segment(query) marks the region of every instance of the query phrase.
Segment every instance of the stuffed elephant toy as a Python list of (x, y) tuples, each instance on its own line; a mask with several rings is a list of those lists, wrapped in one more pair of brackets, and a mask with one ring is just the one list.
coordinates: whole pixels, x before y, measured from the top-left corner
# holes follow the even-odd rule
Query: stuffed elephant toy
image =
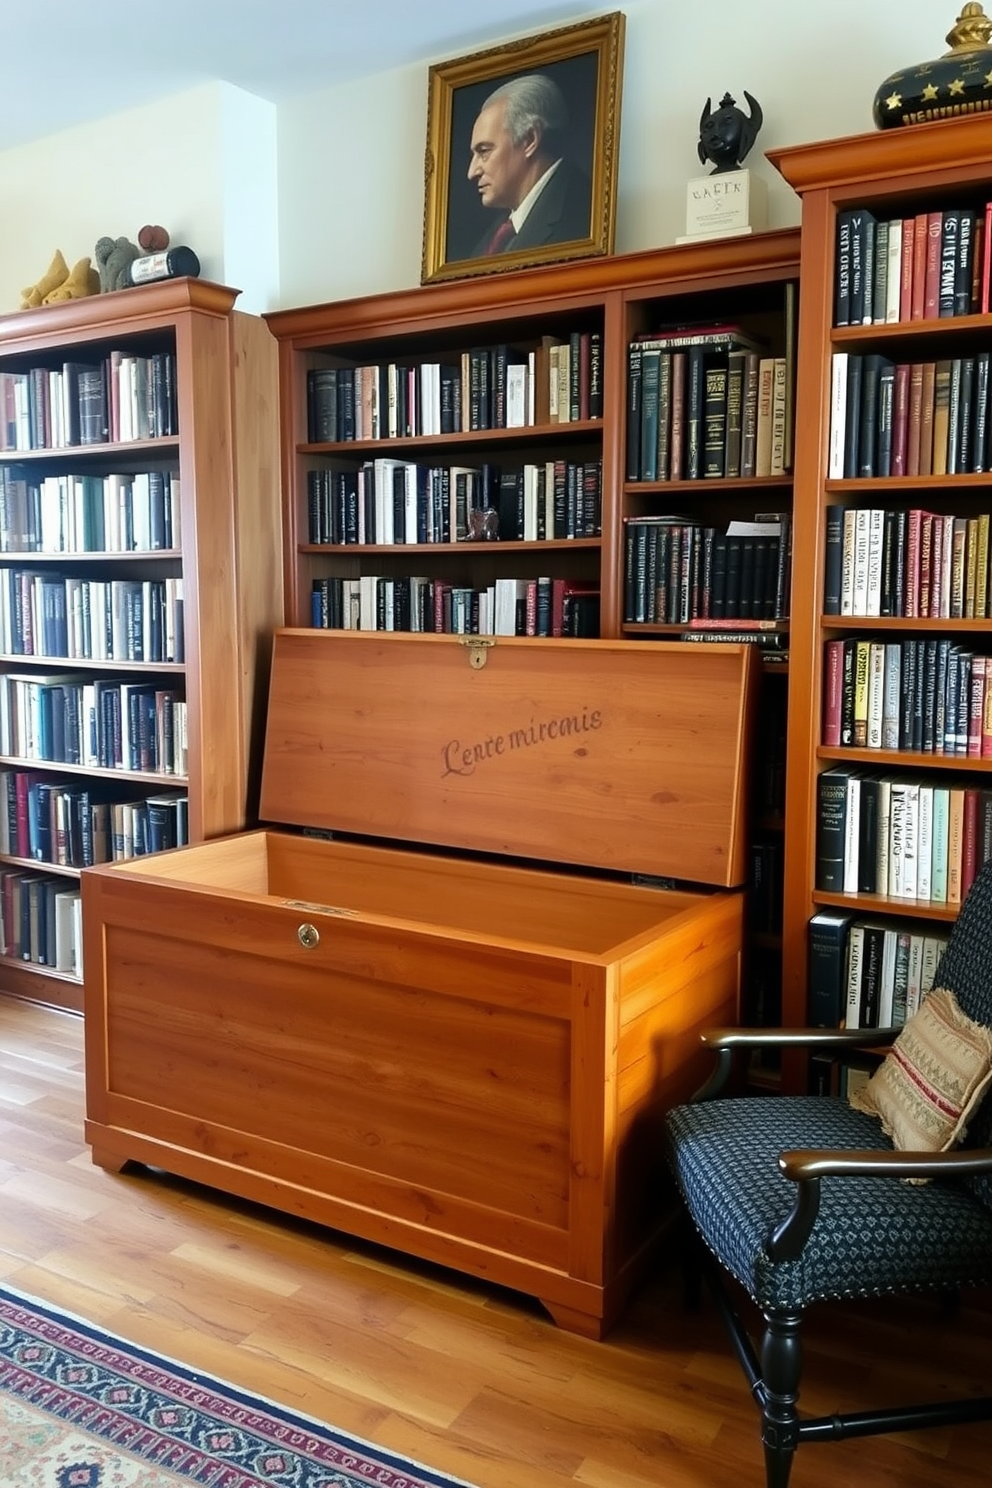
[(99, 274), (101, 293), (122, 289), (129, 287), (128, 270), (130, 264), (141, 255), (141, 249), (124, 236), (114, 239), (102, 236), (97, 242), (94, 249), (94, 256)]

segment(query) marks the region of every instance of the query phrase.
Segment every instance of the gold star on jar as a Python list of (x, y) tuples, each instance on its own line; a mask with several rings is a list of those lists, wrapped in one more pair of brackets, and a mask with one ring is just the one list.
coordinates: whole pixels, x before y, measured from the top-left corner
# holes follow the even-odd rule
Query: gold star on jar
[(963, 78), (957, 78), (952, 81), (949, 86), (949, 93), (953, 96), (963, 94), (965, 84)]
[(937, 86), (931, 83), (926, 85), (922, 91), (921, 98), (925, 101), (932, 101), (938, 97), (938, 90)]
[(992, 87), (992, 69), (985, 75), (984, 82), (984, 87)]
[(901, 106), (901, 96), (897, 93), (892, 93), (885, 101), (886, 107), (891, 110), (898, 110)]

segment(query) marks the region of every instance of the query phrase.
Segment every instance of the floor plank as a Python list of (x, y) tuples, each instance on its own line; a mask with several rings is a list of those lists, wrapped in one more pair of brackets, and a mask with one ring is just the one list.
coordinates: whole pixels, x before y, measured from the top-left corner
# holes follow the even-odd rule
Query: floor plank
[[(10, 1284), (163, 1353), (487, 1488), (715, 1488), (760, 1488), (764, 1480), (755, 1409), (712, 1307), (685, 1311), (675, 1266), (660, 1270), (605, 1341), (597, 1343), (561, 1332), (534, 1301), (155, 1172), (137, 1169), (113, 1176), (92, 1165), (81, 1132), (84, 1105), (82, 1023), (71, 1015), (0, 997), (0, 1276)], [(992, 1357), (989, 1311), (967, 1307), (952, 1318), (931, 1302), (897, 1302), (822, 1309), (808, 1325), (804, 1405), (815, 1413), (988, 1390)], [(977, 1488), (987, 1482), (992, 1425), (804, 1447), (797, 1457), (791, 1488)]]

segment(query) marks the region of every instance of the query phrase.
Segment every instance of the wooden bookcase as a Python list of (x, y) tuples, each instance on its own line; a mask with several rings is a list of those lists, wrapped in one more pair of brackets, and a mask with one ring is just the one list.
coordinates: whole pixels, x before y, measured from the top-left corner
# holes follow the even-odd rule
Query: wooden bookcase
[[(276, 312), (266, 317), (280, 347), (286, 612), (288, 624), (311, 625), (311, 588), (320, 578), (428, 574), (455, 584), (487, 586), (499, 577), (580, 579), (600, 590), (599, 636), (677, 639), (684, 625), (625, 621), (625, 540), (630, 520), (679, 511), (689, 523), (716, 525), (770, 511), (792, 512), (791, 474), (762, 480), (710, 478), (660, 482), (627, 479), (629, 345), (633, 338), (672, 324), (732, 322), (761, 337), (771, 353), (787, 355), (792, 384), (799, 234), (791, 230), (491, 276), (452, 284)], [(378, 545), (310, 543), (308, 482), (314, 469), (351, 470), (380, 456), (465, 465), (487, 460), (509, 468), (561, 458), (602, 464), (601, 530), (596, 536), (550, 540)], [(316, 367), (458, 362), (464, 351), (501, 344), (532, 352), (549, 336), (566, 341), (574, 333), (597, 333), (602, 349), (602, 418), (426, 436), (312, 443), (308, 414), (307, 374)], [(787, 650), (763, 666), (762, 733), (751, 774), (755, 863), (772, 881), (771, 893), (756, 920), (746, 975), (745, 1014), (777, 1022), (781, 949), (780, 924)]]
[[(92, 598), (95, 585), (133, 580), (138, 586), (181, 580), (183, 650), (178, 661), (124, 660), (124, 654), (163, 655), (157, 641), (121, 647), (127, 624), (113, 641), (112, 660), (87, 660), (76, 639), (73, 656), (38, 653), (51, 647), (53, 631), (31, 640), (33, 654), (24, 655), (24, 614), (7, 613), (5, 638), (14, 644), (0, 656), (0, 683), (7, 692), (7, 676), (64, 676), (69, 683), (119, 682), (172, 691), (186, 703), (186, 771), (135, 769), (66, 762), (73, 750), (44, 758), (4, 755), (0, 767), (66, 789), (77, 787), (117, 800), (138, 800), (169, 790), (188, 796), (188, 838), (193, 843), (240, 828), (255, 818), (259, 761), (256, 739), (262, 715), (271, 631), (282, 617), (281, 521), (278, 498), (276, 348), (264, 320), (234, 311), (237, 290), (184, 278), (0, 317), (0, 373), (30, 373), (32, 406), (21, 414), (35, 432), (4, 440), (36, 446), (0, 450), (8, 493), (62, 477), (162, 474), (167, 487), (177, 477), (178, 544), (136, 550), (129, 532), (98, 549), (68, 526), (53, 542), (50, 516), (43, 552), (36, 535), (11, 534), (12, 512), (3, 511), (6, 534), (0, 559), (5, 596), (18, 590), (13, 573), (44, 578), (53, 593), (63, 579)], [(114, 353), (141, 358), (168, 353), (174, 373), (175, 433), (54, 448), (47, 397), (55, 398), (65, 363), (106, 364)], [(0, 961), (0, 991), (82, 1011), (82, 978), (18, 957), (14, 946)], [(80, 869), (9, 852), (0, 858), (0, 867), (32, 876), (39, 872), (78, 887)], [(14, 423), (17, 410), (8, 404), (3, 418)]]
[[(920, 748), (829, 747), (823, 743), (827, 646), (831, 641), (860, 638), (898, 645), (905, 659), (908, 644), (947, 638), (966, 653), (992, 652), (992, 620), (981, 614), (921, 616), (904, 594), (894, 603), (898, 613), (875, 615), (824, 612), (829, 510), (834, 508), (831, 538), (836, 536), (838, 511), (866, 508), (892, 513), (896, 528), (915, 510), (973, 520), (992, 509), (987, 472), (846, 475), (830, 464), (832, 383), (838, 353), (866, 358), (877, 353), (894, 364), (961, 363), (992, 349), (992, 320), (986, 312), (914, 316), (912, 297), (900, 300), (894, 321), (836, 325), (840, 213), (864, 208), (886, 223), (971, 208), (981, 223), (992, 189), (988, 126), (982, 116), (965, 117), (769, 152), (769, 157), (803, 199), (798, 401), (801, 411), (796, 441), (794, 567), (789, 689), (783, 1015), (786, 1024), (805, 1023), (809, 919), (817, 910), (840, 909), (887, 924), (906, 923), (920, 934), (946, 932), (958, 909), (953, 901), (893, 895), (876, 880), (875, 892), (835, 892), (817, 886), (818, 778), (824, 770), (842, 765), (939, 790), (982, 790), (990, 785), (990, 759), (943, 754)], [(905, 731), (898, 742), (919, 742)], [(881, 607), (893, 608), (891, 592)]]
[[(786, 287), (798, 278), (798, 232), (783, 232), (587, 261), (272, 313), (266, 318), (280, 346), (287, 620), (310, 625), (312, 582), (326, 574), (397, 576), (425, 566), (451, 582), (486, 584), (496, 575), (576, 577), (598, 582), (601, 596), (600, 635), (676, 633), (680, 626), (623, 625), (624, 522), (677, 503), (716, 520), (791, 500), (791, 481), (625, 482), (628, 345), (632, 337), (662, 324), (733, 319), (765, 332), (773, 349), (785, 351)], [(561, 457), (578, 462), (602, 460), (601, 532), (594, 536), (530, 541), (318, 545), (308, 542), (308, 478), (313, 469), (351, 470), (380, 457), (465, 464), (490, 461), (508, 469)], [(534, 351), (546, 336), (567, 341), (573, 332), (600, 335), (602, 347), (602, 417), (433, 435), (312, 443), (308, 440), (307, 373), (320, 366), (417, 366), (426, 361), (457, 363), (463, 352), (503, 344)]]

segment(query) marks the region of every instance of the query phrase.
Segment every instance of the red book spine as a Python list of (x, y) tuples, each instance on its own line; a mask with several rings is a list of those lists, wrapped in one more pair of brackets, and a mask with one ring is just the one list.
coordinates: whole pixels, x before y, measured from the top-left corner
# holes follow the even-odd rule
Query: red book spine
[(944, 525), (941, 517), (936, 516), (932, 518), (932, 531), (930, 557), (929, 590), (929, 608), (928, 613), (930, 617), (937, 618), (941, 616), (944, 542)]
[(671, 386), (670, 468), (672, 481), (683, 479), (685, 444), (685, 408), (687, 356), (685, 352), (677, 352), (672, 354)]
[(823, 704), (823, 746), (828, 747), (838, 747), (841, 743), (841, 728), (844, 656), (844, 640), (828, 641), (825, 648), (825, 666)]
[(926, 361), (923, 365), (922, 382), (921, 411), (919, 452), (919, 475), (933, 474), (933, 433), (936, 363)]
[(937, 318), (939, 314), (939, 299), (940, 271), (943, 225), (943, 213), (939, 211), (927, 213), (927, 231), (923, 315), (924, 319)]
[(562, 637), (564, 633), (563, 627), (564, 617), (565, 579), (555, 578), (552, 582), (552, 626), (551, 633), (553, 637)]
[(988, 313), (990, 306), (990, 276), (992, 276), (992, 202), (988, 202), (985, 207), (982, 246), (982, 260), (979, 309), (981, 313)]
[(962, 902), (976, 876), (978, 864), (978, 837), (979, 789), (969, 786), (964, 793), (964, 810), (961, 863), (961, 896)]
[(909, 476), (917, 476), (920, 470), (920, 455), (923, 385), (923, 363), (913, 363), (910, 368), (907, 443), (905, 462), (905, 474)]
[(983, 709), (981, 747), (981, 758), (992, 758), (992, 675), (986, 665), (986, 682), (983, 699)]
[(972, 231), (973, 235), (972, 254), (972, 276), (970, 290), (970, 300), (969, 313), (976, 313), (980, 311), (982, 291), (982, 267), (986, 234), (986, 218), (976, 216)]
[(984, 712), (986, 680), (986, 657), (982, 655), (974, 655), (971, 663), (967, 757), (980, 758), (982, 753), (982, 732)]
[(538, 588), (536, 580), (530, 580), (527, 585), (525, 601), (525, 635), (530, 636), (537, 636), (537, 592)]
[(913, 248), (912, 293), (910, 318), (914, 320), (922, 319), (924, 313), (927, 240), (927, 213), (920, 213), (913, 220)]
[(891, 461), (890, 472), (893, 477), (906, 475), (907, 471), (907, 461), (910, 393), (910, 364), (898, 363), (895, 370), (893, 401)]
[(920, 613), (920, 556), (922, 513), (921, 509), (910, 509), (907, 518), (905, 580), (904, 588), (905, 596), (904, 618), (917, 618)]

